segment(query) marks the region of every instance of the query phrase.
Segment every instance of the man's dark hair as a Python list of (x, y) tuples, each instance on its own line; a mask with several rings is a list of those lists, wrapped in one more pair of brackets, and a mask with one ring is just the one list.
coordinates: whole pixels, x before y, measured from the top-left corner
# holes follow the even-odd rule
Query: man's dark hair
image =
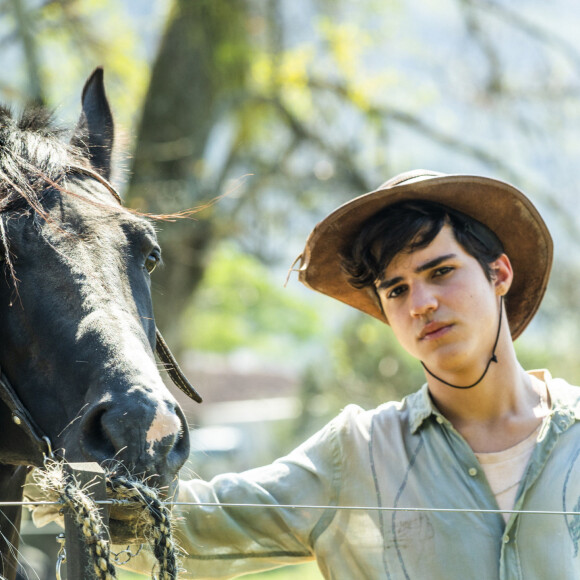
[(360, 232), (349, 249), (341, 254), (342, 267), (349, 277), (349, 281), (356, 289), (374, 285), (375, 281), (380, 280), (391, 261), (400, 252), (411, 252), (428, 246), (446, 224), (450, 225), (457, 241), (467, 253), (474, 257), (480, 264), (488, 280), (492, 279), (490, 264), (505, 252), (501, 241), (489, 228), (468, 215), (435, 202), (416, 200), (396, 203), (379, 212), (363, 223)]

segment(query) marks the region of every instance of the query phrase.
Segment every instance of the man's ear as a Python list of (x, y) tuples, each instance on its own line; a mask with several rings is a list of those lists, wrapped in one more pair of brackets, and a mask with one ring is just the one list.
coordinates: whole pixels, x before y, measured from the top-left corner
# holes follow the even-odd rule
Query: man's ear
[(505, 253), (498, 256), (500, 257), (490, 264), (492, 282), (495, 288), (497, 295), (502, 296), (507, 294), (513, 281), (513, 271), (511, 263), (507, 255)]

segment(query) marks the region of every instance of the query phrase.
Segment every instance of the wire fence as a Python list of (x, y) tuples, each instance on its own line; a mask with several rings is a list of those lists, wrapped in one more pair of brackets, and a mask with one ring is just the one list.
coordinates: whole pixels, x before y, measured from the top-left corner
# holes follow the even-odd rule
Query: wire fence
[[(346, 511), (413, 512), (462, 513), (501, 514), (534, 515), (580, 516), (580, 511), (533, 510), (463, 508), (447, 508), (400, 506), (393, 507), (387, 506), (354, 506), (332, 505), (298, 504), (273, 504), (249, 503), (192, 502), (166, 501), (161, 503), (168, 507), (177, 506), (229, 508), (300, 509), (314, 510), (312, 509)], [(10, 502), (0, 502), (0, 507), (19, 506), (33, 507), (38, 506), (59, 506), (63, 503), (56, 501), (12, 501)], [(95, 505), (112, 506), (132, 505), (131, 501), (123, 500), (110, 499), (106, 500), (94, 500)]]
[[(158, 501), (159, 509), (164, 510), (176, 506), (192, 508), (245, 509), (323, 510), (361, 512), (423, 512), (485, 514), (535, 515), (569, 517), (580, 516), (580, 511), (556, 510), (534, 510), (424, 507), (410, 506), (378, 506), (344, 505), (240, 503), (236, 502), (204, 502)], [(91, 563), (93, 567), (91, 578), (98, 580), (113, 580), (117, 577), (114, 566), (122, 566), (140, 554), (143, 543), (135, 554), (128, 545), (125, 551), (117, 553), (113, 551), (105, 544), (107, 550), (106, 559), (96, 557), (87, 551), (91, 542), (86, 545), (80, 541), (74, 525), (67, 521), (65, 514), (65, 533), (56, 537), (61, 546), (55, 566), (57, 580), (61, 580), (61, 565), (67, 562), (67, 573), (76, 578)], [(159, 579), (176, 580), (178, 576), (178, 567), (166, 564), (177, 563), (170, 534), (167, 538), (171, 559), (165, 560), (156, 553), (159, 565)], [(62, 500), (25, 500), (18, 501), (0, 501), (0, 508), (14, 506), (29, 507), (52, 506), (61, 510), (64, 504)], [(111, 506), (134, 506), (136, 502), (126, 499), (112, 498), (102, 499), (102, 495), (98, 500), (95, 496), (88, 501), (102, 509)], [(106, 563), (106, 567), (97, 565), (100, 561)], [(108, 516), (104, 524), (108, 527)], [(152, 578), (158, 577), (153, 573)]]

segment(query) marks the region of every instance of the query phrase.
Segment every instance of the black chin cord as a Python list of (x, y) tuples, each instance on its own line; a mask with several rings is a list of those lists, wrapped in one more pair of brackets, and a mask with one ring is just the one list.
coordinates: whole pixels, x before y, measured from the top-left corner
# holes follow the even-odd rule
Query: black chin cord
[(495, 353), (498, 343), (501, 329), (503, 310), (503, 294), (500, 298), (500, 310), (498, 327), (496, 337), (491, 356), (482, 374), (477, 381), (470, 385), (462, 386), (454, 385), (442, 379), (430, 371), (425, 364), (421, 361), (422, 366), (428, 374), (442, 383), (450, 387), (458, 389), (469, 389), (474, 387), (481, 382), (487, 373), (492, 362), (496, 363), (499, 362)]

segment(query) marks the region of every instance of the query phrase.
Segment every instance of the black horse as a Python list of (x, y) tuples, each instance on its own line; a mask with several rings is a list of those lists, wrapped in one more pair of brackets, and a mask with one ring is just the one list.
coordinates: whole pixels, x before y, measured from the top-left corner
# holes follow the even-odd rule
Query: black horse
[[(46, 455), (53, 453), (71, 462), (98, 462), (112, 472), (122, 470), (170, 492), (190, 449), (185, 416), (162, 382), (154, 357), (155, 348), (165, 351), (154, 322), (150, 290), (150, 273), (160, 261), (160, 251), (151, 221), (123, 207), (109, 181), (113, 140), (113, 121), (104, 89), (102, 69), (97, 69), (86, 82), (82, 97), (82, 114), (70, 141), (65, 143), (51, 126), (50, 115), (42, 110), (27, 110), (17, 121), (6, 108), (0, 108), (0, 432), (0, 501), (20, 501), (28, 465), (41, 466)], [(0, 508), (0, 577), (15, 578), (20, 507)], [(182, 379), (179, 385), (195, 399), (199, 396)], [(117, 529), (127, 529), (127, 521)]]

